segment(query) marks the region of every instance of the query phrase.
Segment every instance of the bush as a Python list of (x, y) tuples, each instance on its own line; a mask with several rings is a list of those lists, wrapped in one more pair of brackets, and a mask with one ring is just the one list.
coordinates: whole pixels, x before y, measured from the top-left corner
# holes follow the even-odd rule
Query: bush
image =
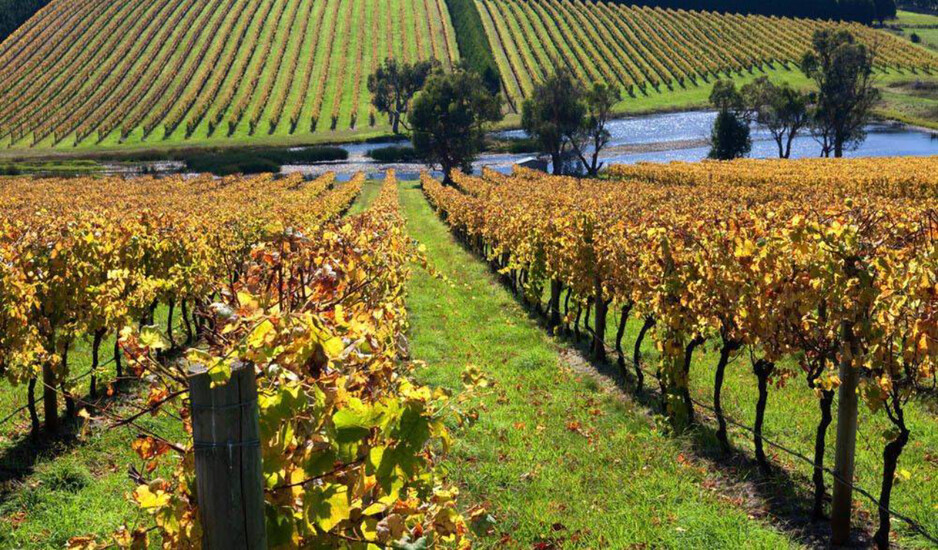
[(201, 173), (206, 172), (219, 176), (225, 176), (237, 174), (254, 174), (270, 172), (280, 172), (282, 165), (274, 161), (247, 153), (224, 153), (220, 154), (209, 154), (187, 158), (185, 162), (188, 170)]
[(0, 166), (0, 176), (18, 176), (22, 174), (21, 170), (15, 166), (11, 165), (5, 166)]
[(917, 33), (913, 32), (912, 32), (910, 36), (910, 40), (914, 43), (917, 44), (921, 43), (921, 38)]
[(337, 161), (347, 160), (349, 154), (346, 150), (339, 147), (311, 147), (307, 148), (294, 150), (275, 150), (263, 151), (259, 153), (260, 157), (282, 164), (298, 164)]
[(749, 125), (732, 111), (723, 110), (717, 115), (712, 132), (711, 141), (712, 148), (708, 158), (720, 160), (730, 160), (746, 156), (750, 152), (752, 145)]
[(203, 153), (191, 152), (185, 154), (182, 159), (186, 163), (188, 170), (196, 172), (209, 172), (215, 175), (222, 176), (237, 174), (253, 174), (269, 172), (279, 172), (283, 165), (312, 163), (343, 160), (349, 158), (346, 150), (336, 147), (311, 147), (311, 148), (292, 150), (242, 150), (212, 151)]
[(366, 155), (376, 161), (383, 163), (413, 163), (421, 161), (415, 149), (410, 146), (390, 146), (388, 147), (368, 150)]

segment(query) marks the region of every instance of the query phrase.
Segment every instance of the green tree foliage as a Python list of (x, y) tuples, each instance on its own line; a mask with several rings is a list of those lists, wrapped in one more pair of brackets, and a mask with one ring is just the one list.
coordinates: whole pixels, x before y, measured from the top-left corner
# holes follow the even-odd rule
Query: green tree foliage
[(895, 0), (874, 0), (874, 6), (877, 20), (882, 24), (888, 19), (892, 19), (896, 17), (897, 13), (897, 8)]
[(870, 120), (872, 108), (880, 97), (879, 92), (874, 86), (872, 71), (875, 53), (866, 46), (857, 42), (854, 36), (848, 31), (821, 30), (815, 33), (812, 42), (813, 50), (805, 54), (801, 66), (805, 74), (814, 81), (818, 89), (812, 116), (813, 132), (822, 146), (822, 152), (826, 157), (833, 153), (835, 157), (842, 157), (845, 150), (857, 147), (866, 137), (865, 126)]
[(439, 67), (437, 60), (421, 61), (411, 64), (387, 58), (382, 65), (373, 74), (369, 75), (367, 86), (369, 91), (372, 95), (372, 104), (380, 112), (388, 115), (394, 133), (399, 134), (401, 125), (409, 130), (405, 117), (414, 96), (424, 85), (427, 79), (433, 70)]
[(761, 77), (753, 82), (742, 86), (741, 93), (747, 106), (757, 123), (766, 127), (777, 144), (780, 158), (790, 158), (792, 143), (797, 135), (808, 126), (810, 119), (808, 112), (808, 95), (795, 89), (786, 83), (779, 85), (774, 84), (766, 77)]
[(609, 143), (611, 135), (607, 128), (614, 107), (622, 98), (622, 93), (618, 87), (598, 83), (585, 93), (586, 115), (579, 129), (571, 140), (573, 147), (589, 176), (596, 176), (603, 165), (598, 159), (601, 152)]
[(452, 73), (437, 71), (428, 80), (425, 87), (413, 100), (410, 115), (414, 147), (418, 155), (432, 165), (439, 165), (445, 175), (445, 183), (451, 183), (450, 174), (455, 168), (470, 172), (472, 161), (482, 148), (486, 129), (489, 124), (502, 119), (500, 96), (490, 94), (481, 76), (474, 71), (458, 66)]
[(586, 92), (583, 86), (572, 72), (565, 68), (561, 68), (536, 85), (530, 97), (522, 105), (522, 126), (539, 145), (542, 151), (551, 156), (554, 175), (563, 174), (564, 159), (573, 147), (571, 138), (580, 132), (586, 113), (585, 99)]
[(461, 56), (468, 66), (480, 74), (486, 87), (493, 95), (498, 93), (501, 88), (501, 76), (474, 0), (446, 0), (447, 5), (453, 24), (459, 49)]
[(710, 101), (719, 111), (712, 130), (710, 158), (721, 160), (729, 160), (746, 156), (750, 152), (752, 144), (750, 136), (749, 120), (743, 96), (731, 80), (718, 80), (715, 84), (710, 96)]
[(42, 8), (49, 3), (49, 0), (0, 0), (0, 43), (4, 40), (18, 28), (22, 24)]

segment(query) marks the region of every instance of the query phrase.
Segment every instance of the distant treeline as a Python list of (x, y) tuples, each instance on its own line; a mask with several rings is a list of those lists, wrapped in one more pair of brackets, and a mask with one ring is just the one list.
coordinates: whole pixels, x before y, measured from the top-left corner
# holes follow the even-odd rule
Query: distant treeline
[(4, 40), (18, 28), (23, 23), (31, 17), (39, 10), (51, 1), (49, 0), (0, 0), (0, 43)]
[(904, 0), (899, 3), (900, 8), (908, 8), (921, 11), (927, 11), (935, 13), (938, 13), (938, 0)]
[[(611, 0), (617, 3), (680, 9), (783, 16), (854, 21), (870, 24), (876, 20), (894, 17), (896, 8), (895, 0)], [(938, 0), (915, 0), (933, 4)]]

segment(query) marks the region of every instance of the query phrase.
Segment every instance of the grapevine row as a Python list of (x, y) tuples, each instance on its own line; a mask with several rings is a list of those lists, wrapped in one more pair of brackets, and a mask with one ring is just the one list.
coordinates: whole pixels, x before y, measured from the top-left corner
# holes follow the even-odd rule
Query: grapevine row
[[(582, 318), (598, 359), (614, 349), (624, 373), (641, 388), (649, 372), (658, 383), (661, 406), (678, 428), (697, 422), (690, 382), (700, 375), (691, 368), (695, 351), (708, 348), (721, 352), (713, 392), (721, 444), (730, 448), (720, 398), (725, 372), (746, 359), (758, 389), (753, 445), (758, 462), (766, 472), (772, 468), (762, 436), (770, 385), (799, 380), (817, 395), (821, 413), (815, 438), (815, 517), (824, 516), (826, 433), (835, 392), (846, 372), (857, 370), (861, 398), (890, 430), (884, 452), (880, 500), (888, 510), (896, 464), (912, 433), (908, 412), (938, 384), (938, 168), (934, 158), (826, 160), (790, 162), (761, 161), (623, 166), (612, 167), (609, 181), (554, 177), (519, 168), (511, 178), (486, 170), (481, 178), (453, 174), (456, 190), (424, 175), (422, 184), (428, 198), (459, 237), (503, 272), (521, 298), (547, 315), (549, 324), (557, 330), (579, 333)], [(630, 318), (642, 325), (633, 354), (625, 354), (622, 339)], [(658, 353), (650, 363), (640, 356), (643, 338), (652, 338)], [(888, 536), (890, 513), (882, 510), (878, 538)], [(902, 502), (914, 507), (915, 494), (906, 494)], [(618, 327), (606, 327), (618, 317)]]

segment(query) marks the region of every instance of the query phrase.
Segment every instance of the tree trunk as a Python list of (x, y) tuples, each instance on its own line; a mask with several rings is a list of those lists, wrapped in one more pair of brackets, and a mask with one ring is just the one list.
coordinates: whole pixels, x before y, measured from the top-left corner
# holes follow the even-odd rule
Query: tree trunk
[(784, 158), (786, 159), (790, 159), (791, 153), (792, 144), (795, 137), (795, 133), (791, 132), (788, 136)]
[(716, 436), (724, 451), (729, 453), (730, 449), (727, 432), (727, 423), (722, 409), (721, 398), (722, 388), (724, 381), (725, 370), (731, 353), (739, 346), (734, 342), (729, 342), (725, 340), (720, 352), (720, 356), (715, 375), (714, 392), (713, 400), (714, 402), (714, 410), (718, 421), (719, 427)]
[(822, 395), (819, 401), (819, 406), (821, 413), (821, 418), (816, 430), (813, 481), (815, 490), (812, 516), (814, 520), (820, 520), (825, 518), (823, 501), (826, 489), (825, 487), (823, 466), (826, 443), (826, 432), (832, 421), (832, 404), (834, 397), (834, 390), (822, 391)]
[(558, 153), (551, 153), (552, 165), (552, 171), (553, 175), (559, 176), (563, 174), (563, 166), (561, 160), (561, 155)]
[(899, 434), (897, 438), (886, 445), (883, 452), (884, 466), (880, 495), (879, 526), (874, 536), (874, 540), (879, 550), (889, 550), (889, 537), (891, 516), (888, 510), (890, 505), (891, 494), (898, 460), (905, 446), (908, 442), (910, 433), (904, 422), (901, 409), (898, 409), (898, 416), (890, 419), (899, 427)]
[(764, 418), (768, 395), (768, 379), (774, 369), (774, 364), (763, 359), (759, 359), (753, 366), (754, 372), (758, 379), (758, 388), (759, 394), (756, 411), (756, 418), (754, 428), (754, 434), (755, 452), (758, 463), (764, 474), (769, 475), (772, 471), (764, 451), (762, 434), (763, 430)]
[(844, 143), (843, 139), (838, 136), (836, 136), (834, 140), (834, 154), (835, 158), (842, 158), (844, 151)]
[(653, 327), (655, 323), (653, 317), (647, 316), (636, 340), (633, 352), (633, 363), (637, 379), (637, 389), (640, 393), (643, 388), (644, 378), (644, 374), (641, 367), (641, 346), (647, 331)]
[(55, 389), (55, 375), (51, 364), (48, 361), (43, 364), (42, 370), (43, 388), (43, 401), (45, 425), (46, 431), (50, 433), (56, 433), (58, 429), (57, 393)]

